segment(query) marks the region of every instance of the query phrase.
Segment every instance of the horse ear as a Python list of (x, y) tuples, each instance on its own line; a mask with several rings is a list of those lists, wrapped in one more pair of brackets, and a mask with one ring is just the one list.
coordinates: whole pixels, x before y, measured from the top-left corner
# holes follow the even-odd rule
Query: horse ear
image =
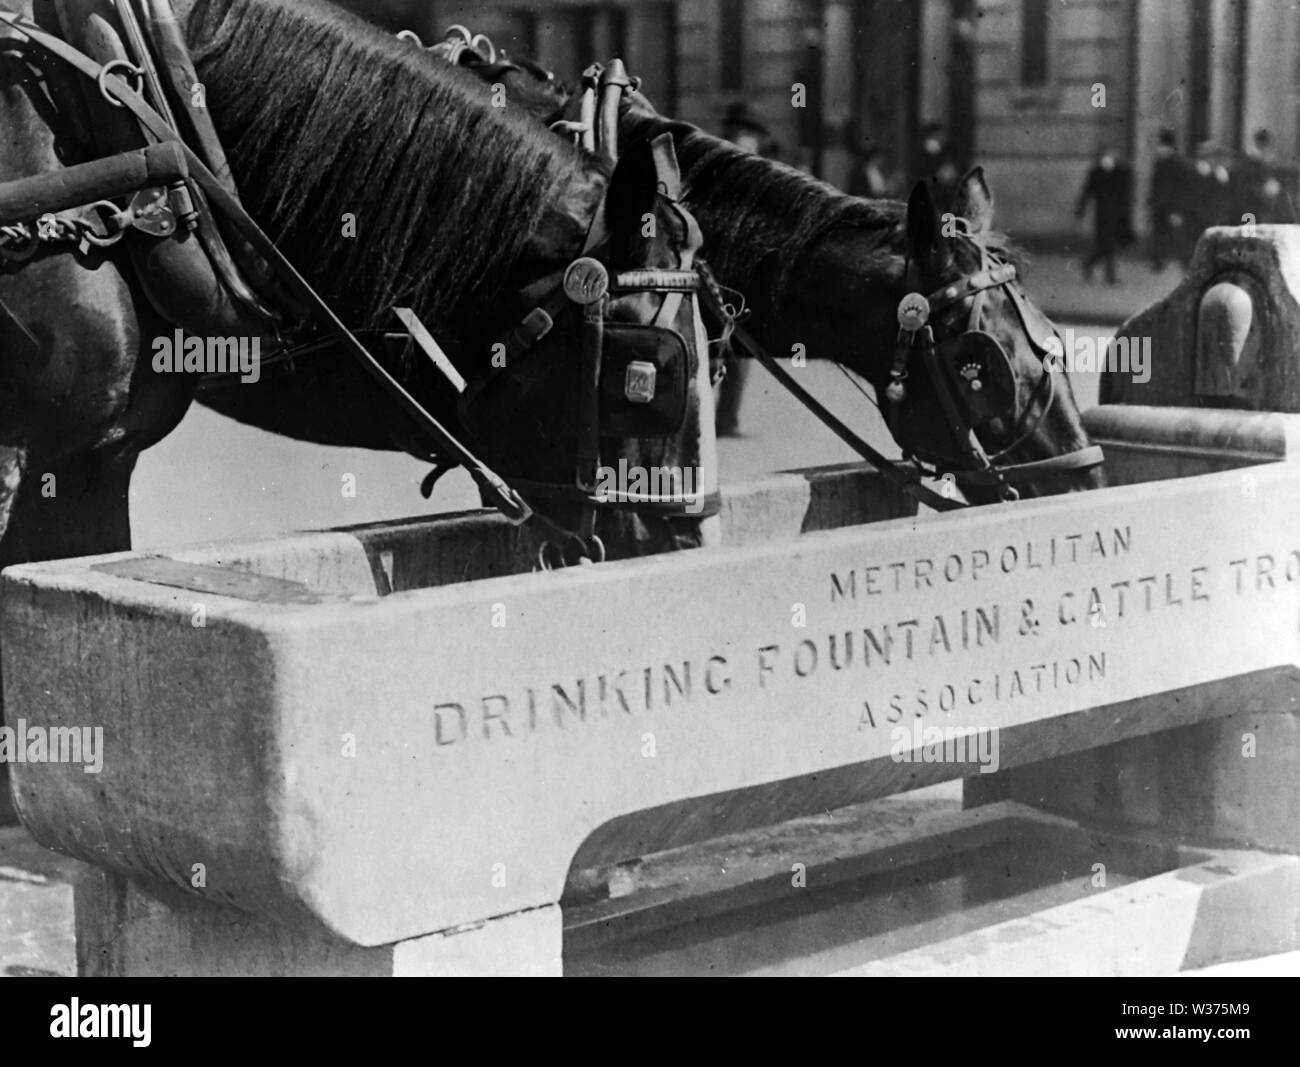
[(937, 273), (950, 263), (951, 254), (946, 241), (943, 237), (928, 183), (919, 180), (913, 188), (907, 206), (907, 242), (910, 255), (920, 268), (923, 274), (930, 275)]
[(954, 201), (953, 211), (957, 215), (966, 219), (970, 225), (970, 233), (981, 233), (991, 229), (994, 207), (994, 201), (981, 166), (977, 166), (968, 171), (960, 183)]

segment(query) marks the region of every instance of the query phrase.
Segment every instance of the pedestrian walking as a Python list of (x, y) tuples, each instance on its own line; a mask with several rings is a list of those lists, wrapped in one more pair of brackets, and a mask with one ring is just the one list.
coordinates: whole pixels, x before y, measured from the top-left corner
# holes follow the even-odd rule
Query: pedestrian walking
[(1132, 242), (1131, 200), (1132, 188), (1131, 170), (1114, 149), (1104, 146), (1098, 153), (1094, 164), (1088, 173), (1075, 210), (1076, 219), (1082, 220), (1090, 207), (1093, 213), (1093, 236), (1091, 249), (1083, 264), (1084, 281), (1091, 282), (1094, 269), (1098, 263), (1104, 264), (1107, 284), (1118, 285), (1117, 256), (1121, 249)]
[(1265, 128), (1257, 129), (1252, 138), (1253, 150), (1239, 160), (1235, 172), (1240, 221), (1261, 224), (1291, 223), (1296, 222), (1290, 187), (1292, 176), (1291, 169), (1278, 162), (1271, 132)]
[(1191, 181), (1190, 214), (1190, 235), (1194, 241), (1209, 226), (1240, 225), (1242, 220), (1233, 186), (1233, 177), (1224, 152), (1214, 142), (1202, 141), (1195, 148)]

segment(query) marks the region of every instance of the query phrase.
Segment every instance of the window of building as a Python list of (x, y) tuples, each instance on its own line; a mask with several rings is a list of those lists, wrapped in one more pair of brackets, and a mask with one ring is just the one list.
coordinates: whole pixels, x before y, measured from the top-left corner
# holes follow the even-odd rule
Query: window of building
[(1021, 0), (1020, 46), (1020, 85), (1026, 88), (1041, 88), (1047, 86), (1049, 79), (1049, 37), (1050, 23), (1049, 0)]

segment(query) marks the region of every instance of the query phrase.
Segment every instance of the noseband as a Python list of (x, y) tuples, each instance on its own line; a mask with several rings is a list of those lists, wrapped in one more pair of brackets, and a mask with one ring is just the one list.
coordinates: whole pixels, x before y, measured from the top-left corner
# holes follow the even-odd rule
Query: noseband
[[(980, 250), (981, 268), (926, 295), (914, 290), (905, 295), (897, 308), (900, 328), (886, 393), (885, 421), (898, 439), (912, 362), (918, 353), (961, 454), (955, 458), (903, 442), (904, 455), (928, 476), (950, 476), (960, 486), (993, 487), (1004, 501), (1018, 499), (1017, 483), (1089, 469), (1105, 462), (1101, 447), (1090, 446), (1046, 459), (1016, 464), (1000, 462), (1031, 438), (1056, 400), (1055, 372), (1045, 366), (1023, 409), (1017, 413), (1018, 380), (1012, 362), (1001, 343), (978, 328), (987, 292), (1002, 287), (1014, 307), (1028, 340), (1042, 360), (1049, 354), (1046, 337), (1036, 337), (1029, 309), (1016, 283), (1017, 270), (968, 233), (964, 235)], [(1016, 435), (1010, 445), (990, 454), (979, 439), (976, 423), (969, 416), (986, 383), (1001, 370), (1007, 370), (1011, 385), (1011, 421)], [(971, 307), (962, 331), (937, 343), (930, 319), (970, 299)], [(975, 342), (977, 354), (963, 359), (961, 349)], [(980, 348), (989, 358), (978, 358)]]

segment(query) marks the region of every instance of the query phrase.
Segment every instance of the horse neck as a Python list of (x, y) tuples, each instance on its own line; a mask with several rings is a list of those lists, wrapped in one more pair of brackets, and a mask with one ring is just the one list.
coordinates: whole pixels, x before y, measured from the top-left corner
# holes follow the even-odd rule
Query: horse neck
[[(341, 314), (357, 325), (388, 325), (391, 305), (410, 305), (438, 338), (474, 338), (485, 321), (499, 316), (511, 290), (560, 264), (562, 254), (581, 242), (572, 219), (584, 213), (601, 176), (572, 149), (522, 117), (495, 108), (471, 79), (329, 5), (284, 0), (195, 0), (185, 9), (185, 32), (245, 205)], [(350, 235), (339, 227), (349, 213), (355, 226)]]
[(686, 207), (697, 217), (706, 237), (703, 253), (724, 285), (742, 293), (750, 313), (749, 326), (778, 355), (789, 354), (793, 345), (801, 345), (809, 358), (833, 358), (874, 379), (887, 373), (888, 353), (897, 330), (896, 309), (905, 271), (903, 205), (890, 201), (865, 201), (843, 195), (825, 183), (778, 162), (764, 159), (684, 122), (669, 119), (639, 105), (633, 107), (623, 132), (628, 139), (671, 133), (684, 174)]

